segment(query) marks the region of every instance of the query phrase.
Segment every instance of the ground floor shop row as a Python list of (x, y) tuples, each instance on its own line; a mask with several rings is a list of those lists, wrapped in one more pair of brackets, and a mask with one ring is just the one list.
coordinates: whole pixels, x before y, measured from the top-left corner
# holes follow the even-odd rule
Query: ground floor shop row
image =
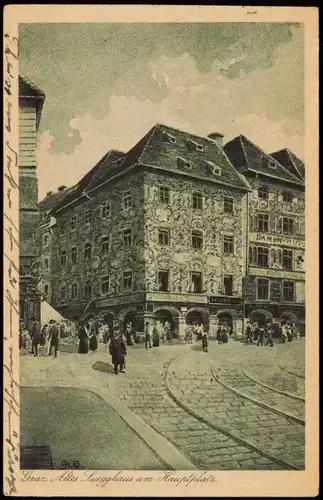
[(86, 321), (92, 318), (106, 322), (112, 330), (117, 321), (121, 329), (125, 329), (127, 324), (131, 323), (132, 328), (138, 332), (144, 332), (146, 324), (157, 321), (163, 324), (168, 323), (174, 338), (184, 338), (187, 325), (201, 325), (208, 330), (210, 336), (215, 336), (219, 325), (225, 324), (233, 334), (238, 336), (244, 333), (246, 325), (246, 320), (263, 324), (270, 322), (280, 324), (288, 322), (296, 326), (301, 334), (305, 334), (305, 304), (289, 304), (259, 303), (255, 302), (243, 304), (241, 298), (233, 298), (225, 303), (206, 304), (183, 302), (174, 303), (154, 301), (149, 301), (106, 305), (98, 303), (92, 303), (89, 307), (76, 309), (71, 306), (58, 310), (64, 317), (76, 321), (81, 319)]

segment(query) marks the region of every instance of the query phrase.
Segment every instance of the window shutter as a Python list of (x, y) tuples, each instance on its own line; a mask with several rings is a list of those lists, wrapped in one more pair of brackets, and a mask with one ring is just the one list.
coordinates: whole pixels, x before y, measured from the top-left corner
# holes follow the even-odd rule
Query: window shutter
[(268, 193), (268, 198), (270, 201), (274, 200), (275, 193), (271, 192)]
[(283, 220), (282, 216), (281, 216), (277, 218), (277, 232), (280, 234), (282, 234), (283, 228)]
[(253, 194), (254, 198), (256, 198), (257, 200), (258, 196), (258, 189), (254, 189)]
[(278, 200), (279, 202), (283, 202), (283, 195), (281, 194), (278, 195)]
[(278, 249), (276, 254), (277, 256), (277, 262), (280, 266), (282, 263), (282, 251), (279, 249)]
[(268, 220), (269, 230), (274, 231), (276, 226), (276, 219), (275, 215), (271, 212), (269, 214)]
[(270, 266), (273, 266), (276, 262), (276, 251), (275, 249), (271, 249), (270, 254)]

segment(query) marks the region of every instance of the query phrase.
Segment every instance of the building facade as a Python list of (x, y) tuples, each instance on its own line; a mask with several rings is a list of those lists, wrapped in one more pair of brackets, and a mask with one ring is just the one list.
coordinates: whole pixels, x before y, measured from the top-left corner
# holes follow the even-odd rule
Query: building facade
[(40, 248), (39, 243), (39, 226), (37, 170), (36, 153), (36, 137), (40, 121), (45, 96), (43, 92), (23, 76), (19, 76), (19, 192), (20, 196), (19, 207), (19, 224), (20, 236), (19, 240), (20, 252), (20, 316), (28, 326), (32, 317), (40, 318), (40, 301), (41, 295), (38, 289)]
[(268, 155), (244, 136), (240, 136), (225, 144), (224, 150), (231, 162), (241, 174), (245, 176), (252, 189), (248, 195), (248, 259), (247, 272), (244, 289), (245, 317), (253, 321), (267, 321), (280, 322), (286, 320), (295, 323), (303, 334), (305, 326), (305, 173), (304, 164), (291, 152), (284, 150)]
[(214, 333), (219, 321), (229, 322), (237, 334), (241, 332), (243, 315), (242, 280), (246, 273), (247, 203), (248, 182), (237, 172), (223, 152), (220, 134), (212, 134), (207, 138), (199, 137), (161, 125), (157, 125), (127, 153), (111, 151), (63, 198), (49, 214), (56, 220), (52, 236), (52, 305), (66, 317), (73, 319), (94, 315), (105, 319), (112, 324), (115, 319), (132, 322), (138, 331), (143, 331), (145, 322), (154, 319), (170, 322), (174, 336), (183, 337), (186, 323), (203, 323)]

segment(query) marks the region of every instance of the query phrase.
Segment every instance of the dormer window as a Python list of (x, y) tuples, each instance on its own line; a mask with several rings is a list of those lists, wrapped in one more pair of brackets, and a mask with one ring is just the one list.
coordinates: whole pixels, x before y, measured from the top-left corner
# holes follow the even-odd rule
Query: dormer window
[(262, 159), (262, 163), (264, 168), (269, 167), (271, 169), (276, 169), (276, 163), (274, 159), (271, 159), (266, 156), (263, 156)]
[(188, 140), (188, 147), (190, 151), (198, 151), (203, 152), (204, 150), (204, 145), (198, 143), (192, 140)]
[(163, 142), (176, 143), (176, 138), (170, 134), (168, 133), (164, 133), (162, 138)]
[(220, 176), (221, 174), (221, 169), (216, 165), (212, 162), (210, 161), (206, 161), (209, 170), (212, 174), (213, 175)]
[(188, 169), (190, 170), (192, 168), (192, 164), (188, 161), (182, 158), (178, 157), (177, 160), (177, 167), (181, 169)]
[(113, 164), (115, 167), (119, 167), (124, 163), (125, 159), (126, 158), (121, 158), (119, 159), (114, 161)]

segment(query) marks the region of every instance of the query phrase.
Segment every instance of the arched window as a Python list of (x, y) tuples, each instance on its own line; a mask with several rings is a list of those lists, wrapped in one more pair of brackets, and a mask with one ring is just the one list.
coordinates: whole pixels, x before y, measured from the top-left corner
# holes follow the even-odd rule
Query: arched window
[(267, 200), (268, 198), (268, 187), (266, 186), (260, 186), (258, 189), (258, 198)]
[(88, 243), (85, 245), (84, 252), (84, 259), (86, 260), (90, 260), (91, 258), (91, 245), (92, 244)]

